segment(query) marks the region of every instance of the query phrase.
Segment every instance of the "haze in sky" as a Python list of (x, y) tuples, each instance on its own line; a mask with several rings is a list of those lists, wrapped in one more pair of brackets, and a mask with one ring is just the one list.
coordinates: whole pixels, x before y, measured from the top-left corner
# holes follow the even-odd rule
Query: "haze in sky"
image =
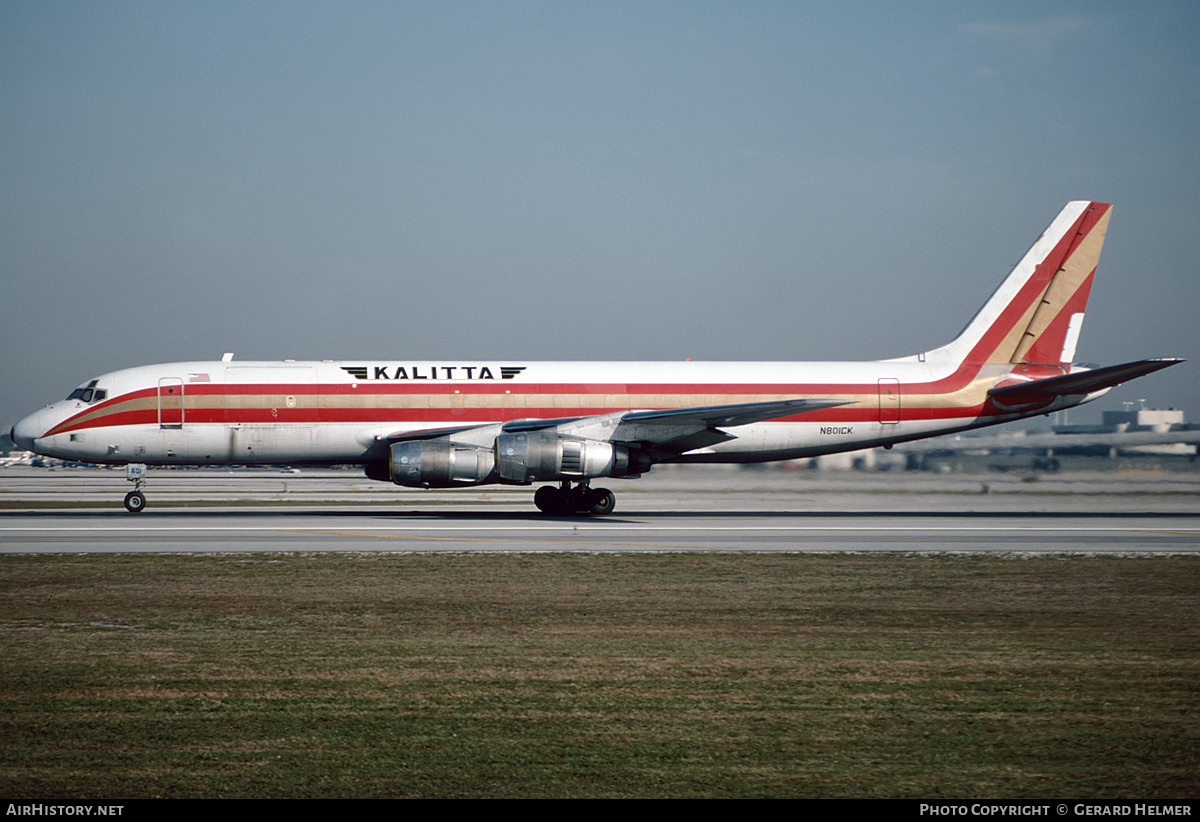
[(399, 360), (712, 359), (739, 360), (881, 359), (934, 348), (955, 335), (1069, 199), (1095, 199), (1116, 204), (1077, 356), (1104, 365), (1151, 356), (1186, 356), (1191, 362), (1127, 385), (1071, 417), (1080, 423), (1136, 398), (1200, 415), (1197, 264), (1200, 260), (1200, 4), (1193, 2), (595, 2), (254, 2), (8, 0), (0, 5), (0, 423), (4, 427), (103, 372), (146, 363), (218, 358)]

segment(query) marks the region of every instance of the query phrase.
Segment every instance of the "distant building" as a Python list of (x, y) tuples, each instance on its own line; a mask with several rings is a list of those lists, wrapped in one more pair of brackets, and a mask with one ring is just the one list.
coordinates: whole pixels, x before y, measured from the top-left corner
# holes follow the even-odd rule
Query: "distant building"
[[(1130, 434), (1146, 433), (1151, 434), (1163, 434), (1200, 431), (1200, 427), (1188, 425), (1183, 409), (1142, 409), (1102, 412), (1102, 423), (1098, 425), (1058, 425), (1053, 427), (1054, 434), (1063, 436), (1080, 435)], [(1193, 455), (1197, 453), (1197, 445), (1182, 442), (1149, 444), (1121, 443), (1119, 437), (1114, 439), (1112, 447), (1113, 456), (1118, 450), (1123, 453)]]

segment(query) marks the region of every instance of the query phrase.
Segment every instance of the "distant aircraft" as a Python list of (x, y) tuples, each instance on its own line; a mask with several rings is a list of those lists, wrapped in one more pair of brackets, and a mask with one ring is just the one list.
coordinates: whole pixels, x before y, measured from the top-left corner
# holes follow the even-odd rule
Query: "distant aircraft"
[(616, 497), (591, 481), (606, 477), (637, 477), (657, 463), (749, 463), (814, 456), (910, 441), (1046, 414), (1093, 400), (1117, 384), (1181, 362), (1177, 359), (1151, 359), (1092, 369), (1072, 365), (1087, 300), (1111, 213), (1110, 204), (1077, 200), (1067, 205), (956, 339), (942, 347), (913, 356), (874, 362), (536, 362), (491, 360), (267, 362), (188, 362), (123, 369), (90, 380), (61, 400), (19, 421), (10, 434), (18, 446), (52, 458), (130, 465), (127, 475), (136, 485), (124, 500), (129, 512), (143, 510), (145, 465), (358, 464), (369, 478), (423, 488), (545, 483), (533, 496), (537, 508), (551, 514), (611, 513)]

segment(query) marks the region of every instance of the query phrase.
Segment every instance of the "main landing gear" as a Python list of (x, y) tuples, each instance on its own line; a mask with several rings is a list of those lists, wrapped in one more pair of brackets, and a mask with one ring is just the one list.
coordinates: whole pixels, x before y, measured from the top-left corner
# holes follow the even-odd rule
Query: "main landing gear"
[(135, 490), (128, 493), (124, 499), (125, 508), (131, 513), (139, 513), (146, 507), (146, 500), (143, 490), (145, 484), (146, 470), (145, 464), (129, 463), (127, 467), (126, 476), (127, 481), (135, 482)]
[(611, 513), (615, 506), (615, 495), (609, 490), (604, 488), (592, 489), (585, 483), (579, 483), (573, 489), (568, 481), (563, 481), (560, 487), (542, 486), (535, 492), (534, 501), (539, 510), (545, 513), (558, 515), (587, 514), (601, 515)]

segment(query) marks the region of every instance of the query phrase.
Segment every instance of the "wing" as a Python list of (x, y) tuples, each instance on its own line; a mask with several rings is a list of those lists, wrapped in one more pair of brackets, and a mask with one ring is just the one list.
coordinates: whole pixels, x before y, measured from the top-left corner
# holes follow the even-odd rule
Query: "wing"
[(563, 435), (637, 446), (651, 450), (678, 453), (733, 439), (737, 436), (720, 429), (775, 419), (848, 404), (854, 401), (828, 398), (812, 398), (715, 406), (617, 412), (596, 416), (516, 420), (500, 424), (429, 429), (395, 433), (382, 438), (390, 443), (436, 439), (461, 440), (482, 444), (497, 435), (552, 430)]
[(817, 398), (703, 407), (627, 412), (622, 415), (611, 437), (612, 441), (639, 446), (653, 452), (679, 453), (709, 446), (736, 438), (736, 434), (726, 432), (723, 428), (745, 425), (848, 404), (853, 401), (835, 399)]
[(775, 419), (816, 410), (849, 404), (850, 401), (835, 399), (793, 399), (781, 401), (674, 409), (625, 412), (622, 423), (652, 426), (665, 425), (688, 425), (708, 428), (718, 426), (735, 426)]
[(828, 398), (812, 398), (728, 405), (620, 412), (602, 417), (567, 421), (554, 427), (560, 434), (590, 439), (597, 439), (639, 448), (660, 456), (680, 454), (698, 448), (702, 448), (737, 438), (736, 434), (722, 429), (765, 421), (847, 404), (854, 401)]

